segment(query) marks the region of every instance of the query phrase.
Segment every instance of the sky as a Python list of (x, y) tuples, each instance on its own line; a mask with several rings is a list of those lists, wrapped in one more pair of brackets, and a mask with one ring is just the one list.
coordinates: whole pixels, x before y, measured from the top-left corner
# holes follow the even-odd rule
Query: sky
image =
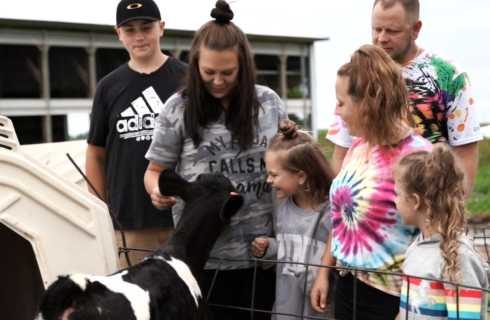
[[(339, 66), (348, 60), (351, 53), (361, 45), (370, 42), (370, 24), (372, 0), (231, 0), (230, 4), (235, 14), (234, 22), (247, 33), (322, 38), (327, 37), (331, 40), (315, 43), (315, 60), (317, 116), (315, 120), (318, 128), (326, 128), (330, 122), (335, 102), (334, 84), (336, 72)], [(490, 122), (490, 112), (486, 112), (490, 104), (490, 65), (489, 61), (490, 43), (488, 39), (490, 32), (490, 0), (420, 0), (423, 26), (417, 43), (422, 47), (456, 63), (458, 67), (469, 74), (480, 118), (484, 122)], [(0, 16), (18, 19), (44, 20), (104, 24), (114, 24), (116, 7), (118, 0), (63, 0), (17, 0), (0, 9)], [(173, 29), (194, 30), (210, 19), (209, 13), (215, 2), (214, 0), (157, 0), (167, 27)]]
[[(479, 117), (482, 122), (490, 122), (490, 93), (490, 42), (487, 40), (490, 34), (490, 1), (486, 0), (420, 0), (422, 28), (417, 43), (421, 48), (436, 53), (453, 62), (462, 70), (466, 71), (469, 75), (475, 99)], [(327, 1), (330, 7), (325, 13), (325, 18), (322, 28), (326, 29), (331, 40), (316, 44), (317, 51), (329, 58), (322, 57), (318, 62), (318, 84), (320, 88), (324, 88), (325, 93), (318, 98), (318, 127), (327, 127), (332, 114), (335, 103), (334, 85), (337, 68), (349, 59), (349, 55), (361, 45), (371, 41), (370, 30), (371, 11), (372, 1), (362, 0), (344, 0), (342, 1)]]

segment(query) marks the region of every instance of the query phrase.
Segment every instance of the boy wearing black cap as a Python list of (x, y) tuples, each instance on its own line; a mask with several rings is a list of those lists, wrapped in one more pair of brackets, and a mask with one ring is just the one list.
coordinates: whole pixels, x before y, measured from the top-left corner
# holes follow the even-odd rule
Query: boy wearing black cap
[[(115, 31), (119, 39), (129, 54), (129, 61), (101, 79), (97, 87), (92, 108), (86, 155), (86, 169), (87, 175), (97, 191), (106, 201), (115, 218), (114, 225), (117, 230), (124, 230), (127, 247), (153, 250), (165, 243), (174, 227), (170, 210), (161, 211), (155, 208), (144, 188), (143, 178), (148, 162), (144, 156), (151, 142), (155, 118), (161, 110), (166, 99), (180, 88), (187, 66), (178, 60), (165, 55), (160, 48), (160, 40), (164, 32), (164, 25), (157, 4), (152, 0), (121, 0), (117, 8)], [(130, 252), (130, 263), (137, 263), (148, 253), (142, 252)], [(123, 267), (127, 261), (121, 259)]]

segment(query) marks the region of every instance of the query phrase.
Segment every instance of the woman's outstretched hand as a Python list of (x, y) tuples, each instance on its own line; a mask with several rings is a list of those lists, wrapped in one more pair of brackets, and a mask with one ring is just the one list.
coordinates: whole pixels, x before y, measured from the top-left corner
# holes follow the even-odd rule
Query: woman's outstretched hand
[(176, 199), (174, 197), (170, 196), (165, 196), (160, 193), (159, 188), (158, 186), (155, 186), (150, 194), (150, 197), (153, 205), (158, 209), (163, 209), (172, 207), (176, 203)]

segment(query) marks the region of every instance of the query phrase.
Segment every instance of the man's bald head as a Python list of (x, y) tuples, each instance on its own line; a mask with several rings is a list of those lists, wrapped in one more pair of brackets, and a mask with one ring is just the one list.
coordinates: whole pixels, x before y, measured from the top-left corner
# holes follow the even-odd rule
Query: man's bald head
[(375, 0), (373, 5), (373, 9), (377, 4), (381, 5), (384, 9), (388, 9), (392, 7), (398, 3), (400, 3), (404, 9), (410, 21), (410, 23), (414, 23), (418, 21), (419, 19), (419, 13), (420, 9), (419, 0)]

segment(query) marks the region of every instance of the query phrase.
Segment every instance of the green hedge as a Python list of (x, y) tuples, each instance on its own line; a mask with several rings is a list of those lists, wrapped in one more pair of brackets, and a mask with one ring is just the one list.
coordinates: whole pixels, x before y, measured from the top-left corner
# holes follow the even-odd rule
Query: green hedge
[(479, 145), (480, 149), (479, 157), (480, 157), (478, 173), (475, 184), (475, 186), (467, 207), (469, 211), (473, 214), (484, 215), (490, 216), (490, 139), (486, 139), (481, 141)]

